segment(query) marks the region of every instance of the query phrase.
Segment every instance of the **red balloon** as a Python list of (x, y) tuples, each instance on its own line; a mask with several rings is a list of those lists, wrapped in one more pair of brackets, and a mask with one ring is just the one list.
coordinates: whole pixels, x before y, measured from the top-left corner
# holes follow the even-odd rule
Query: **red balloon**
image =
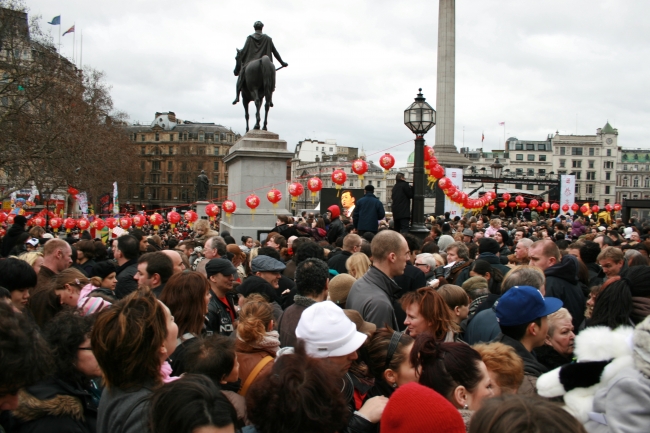
[(345, 171), (338, 169), (340, 170), (335, 170), (331, 175), (332, 182), (336, 184), (340, 187), (344, 184), (347, 178), (347, 173), (346, 175)]
[(119, 224), (121, 228), (126, 230), (127, 229), (131, 227), (133, 223), (133, 220), (129, 217), (126, 216), (119, 219)]
[(15, 216), (14, 214), (9, 214), (6, 221), (8, 225), (13, 225)]
[(86, 230), (90, 227), (90, 223), (87, 218), (82, 218), (77, 221), (77, 226), (81, 231)]
[(539, 206), (537, 207), (536, 208), (537, 212), (541, 212), (540, 213), (544, 210), (543, 207)]
[(438, 186), (443, 190), (447, 189), (452, 183), (447, 177), (443, 177), (438, 180)]
[(551, 205), (551, 209), (554, 211), (558, 211), (560, 209), (560, 205), (558, 203), (554, 203)]
[(430, 166), (433, 165), (438, 164), (438, 161), (436, 157), (435, 156), (431, 156), (431, 159), (430, 157), (429, 162)]
[(4, 212), (0, 212), (0, 224), (5, 222), (7, 219), (8, 215)]
[(510, 200), (511, 196), (512, 195), (508, 193), (504, 193), (502, 196), (503, 200), (507, 202), (508, 201)]
[(361, 159), (360, 159), (353, 161), (352, 166), (352, 168), (353, 172), (360, 176), (361, 180), (362, 179), (364, 174), (368, 171), (368, 166), (367, 162)]
[(461, 195), (459, 191), (454, 191), (454, 193), (449, 196), (450, 200), (454, 202), (459, 202), (462, 196)]
[(45, 227), (46, 223), (46, 221), (44, 218), (40, 217), (36, 217), (32, 219), (32, 223), (34, 226)]
[(457, 192), (457, 187), (456, 189), (455, 185), (451, 184), (448, 188), (444, 190), (444, 191), (447, 196), (451, 196), (452, 195), (456, 192)]

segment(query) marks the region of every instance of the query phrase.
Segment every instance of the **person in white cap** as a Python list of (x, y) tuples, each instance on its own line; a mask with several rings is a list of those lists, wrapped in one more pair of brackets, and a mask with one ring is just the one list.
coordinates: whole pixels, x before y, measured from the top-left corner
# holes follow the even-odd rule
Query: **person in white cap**
[(349, 319), (340, 307), (330, 301), (322, 301), (314, 304), (303, 311), (295, 332), (298, 340), (302, 342), (307, 355), (311, 357), (326, 359), (328, 363), (335, 365), (340, 373), (342, 382), (342, 391), (354, 416), (350, 420), (349, 427), (355, 426), (354, 431), (375, 431), (375, 423), (379, 422), (388, 399), (381, 396), (371, 398), (360, 408), (355, 411), (354, 388), (351, 377), (348, 371), (358, 357), (357, 350), (366, 342), (367, 335), (357, 331), (355, 324)]

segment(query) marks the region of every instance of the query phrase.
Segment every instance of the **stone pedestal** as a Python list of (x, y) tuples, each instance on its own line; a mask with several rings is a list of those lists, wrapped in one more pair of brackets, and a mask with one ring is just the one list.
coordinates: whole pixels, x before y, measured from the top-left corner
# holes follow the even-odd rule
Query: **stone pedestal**
[(210, 202), (206, 201), (199, 201), (197, 202), (196, 203), (196, 212), (200, 220), (201, 219), (209, 219), (209, 218), (205, 211), (206, 207)]
[[(227, 230), (238, 242), (243, 234), (258, 239), (258, 230), (270, 231), (275, 225), (278, 215), (290, 215), (286, 181), (287, 171), (287, 161), (293, 157), (293, 152), (287, 151), (287, 145), (286, 141), (279, 139), (279, 135), (269, 131), (251, 130), (233, 145), (228, 155), (224, 158), (228, 171), (228, 198), (236, 203), (237, 211), (228, 218), (222, 212), (221, 231)], [(252, 220), (250, 210), (245, 204), (245, 200), (252, 192), (260, 197), (260, 204)], [(276, 209), (266, 198), (267, 192), (273, 188), (278, 189), (283, 197)]]

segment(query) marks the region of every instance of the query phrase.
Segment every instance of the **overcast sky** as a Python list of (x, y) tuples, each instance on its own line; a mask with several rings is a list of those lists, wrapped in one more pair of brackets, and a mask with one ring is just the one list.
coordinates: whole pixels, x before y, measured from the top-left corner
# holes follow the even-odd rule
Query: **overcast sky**
[[(243, 134), (245, 130), (242, 104), (232, 106), (236, 79), (233, 75), (235, 48), (242, 48), (255, 20), (261, 20), (288, 67), (278, 71), (274, 105), (269, 114), (269, 129), (286, 140), (291, 151), (300, 139), (336, 139), (339, 145), (365, 148), (370, 160), (377, 161), (377, 153), (414, 138), (403, 124), (403, 111), (413, 100), (419, 87), (435, 109), (438, 1), (422, 0), (398, 1), (296, 1), (122, 0), (100, 1), (76, 0), (26, 0), (31, 15), (42, 15), (41, 25), (58, 39), (58, 28), (46, 22), (61, 14), (63, 32), (75, 23), (77, 46), (83, 31), (83, 64), (105, 72), (116, 108), (127, 113), (132, 122), (151, 123), (156, 111), (174, 111), (180, 119), (219, 123)], [(547, 0), (543, 1), (499, 0), (464, 0), (456, 3), (456, 146), (491, 149), (503, 146), (503, 136), (542, 141), (549, 133), (592, 134), (608, 120), (619, 132), (619, 145), (626, 147), (648, 147), (649, 131), (648, 64), (650, 57), (650, 27), (645, 22), (650, 13), (648, 0)], [(412, 141), (390, 150), (401, 166), (412, 149)], [(72, 59), (72, 34), (62, 37), (62, 53)], [(425, 137), (433, 144), (433, 130)], [(497, 124), (506, 121), (505, 130)]]

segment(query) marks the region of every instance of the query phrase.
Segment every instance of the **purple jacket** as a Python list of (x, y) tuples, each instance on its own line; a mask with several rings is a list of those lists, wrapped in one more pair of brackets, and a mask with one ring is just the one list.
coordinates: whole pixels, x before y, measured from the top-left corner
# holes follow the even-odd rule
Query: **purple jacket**
[(573, 222), (571, 232), (571, 237), (573, 238), (577, 238), (587, 232), (587, 230), (584, 224), (583, 224), (578, 220), (577, 220)]

